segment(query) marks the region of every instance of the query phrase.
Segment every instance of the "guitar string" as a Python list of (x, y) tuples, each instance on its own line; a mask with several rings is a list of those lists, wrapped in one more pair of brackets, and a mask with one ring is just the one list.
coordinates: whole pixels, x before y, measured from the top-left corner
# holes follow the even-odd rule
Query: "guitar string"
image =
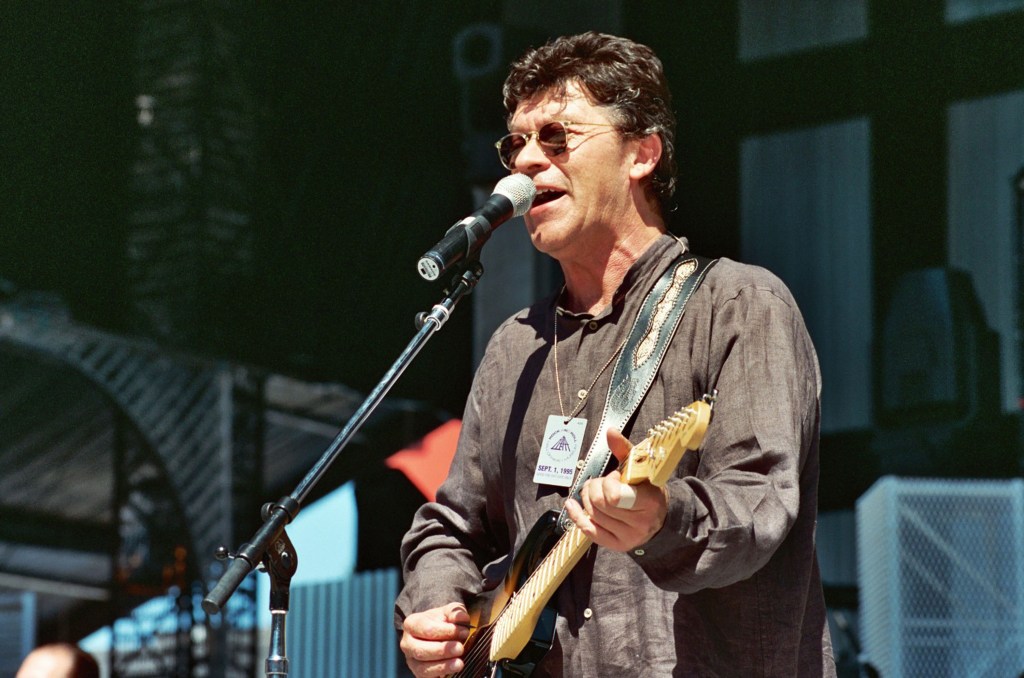
[[(463, 658), (465, 668), (456, 677), (465, 675), (465, 678), (477, 678), (475, 673), (464, 674), (466, 670), (473, 670), (484, 667), (490, 658), (490, 648), (494, 633), (498, 624), (514, 606), (515, 601), (530, 585), (531, 581), (535, 580), (538, 575), (539, 568), (528, 575), (527, 580), (519, 590), (513, 593), (513, 599), (505, 606), (492, 623), (482, 629), (472, 648)], [(563, 542), (567, 542), (568, 535), (575, 531), (573, 526), (561, 537), (551, 551), (556, 551)], [(486, 652), (486, 658), (482, 657)]]
[[(479, 635), (469, 653), (463, 657), (464, 669), (457, 674), (454, 674), (457, 678), (461, 676), (465, 678), (477, 678), (476, 670), (485, 668), (486, 663), (489, 659), (489, 647), (493, 629), (493, 625), (489, 625), (479, 631)], [(486, 657), (482, 654), (487, 651)]]
[[(480, 629), (478, 636), (475, 640), (473, 646), (464, 658), (464, 662), (466, 666), (465, 670), (470, 668), (475, 669), (483, 668), (490, 659), (490, 650), (491, 640), (493, 636), (494, 624), (492, 623)], [(467, 678), (475, 678), (476, 674), (469, 674)], [(472, 667), (469, 665), (472, 661)], [(463, 675), (461, 671), (459, 675)]]
[[(523, 600), (524, 595), (528, 590), (531, 595), (537, 593), (532, 589), (537, 588), (536, 582), (541, 576), (541, 571), (550, 559), (546, 555), (540, 567), (536, 568), (528, 575), (527, 579), (519, 589), (513, 593), (511, 599), (495, 620), (491, 628), (496, 628), (499, 623), (507, 613), (511, 613), (515, 607), (516, 612), (520, 611), (517, 602)], [(561, 557), (576, 533), (582, 534), (574, 523), (567, 529), (550, 550), (548, 555)]]

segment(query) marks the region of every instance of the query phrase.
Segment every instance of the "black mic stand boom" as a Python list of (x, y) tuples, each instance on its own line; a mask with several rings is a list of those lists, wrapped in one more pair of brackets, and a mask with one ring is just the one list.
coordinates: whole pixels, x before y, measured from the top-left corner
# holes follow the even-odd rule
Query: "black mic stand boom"
[(288, 669), (285, 642), (285, 620), (288, 609), (290, 580), (297, 567), (297, 555), (284, 527), (296, 517), (305, 499), (353, 437), (433, 334), (445, 324), (458, 301), (473, 290), (483, 273), (482, 266), (475, 257), (463, 262), (452, 281), (450, 290), (445, 290), (445, 297), (427, 313), (417, 314), (418, 332), (388, 371), (291, 494), (274, 503), (266, 503), (260, 512), (264, 522), (249, 541), (242, 544), (234, 554), (221, 547), (215, 556), (230, 562), (219, 580), (202, 601), (202, 609), (211, 616), (220, 612), (230, 597), (249, 573), (258, 566), (268, 572), (271, 584), (270, 599), (271, 623), (270, 647), (266, 665), (266, 675), (287, 677)]

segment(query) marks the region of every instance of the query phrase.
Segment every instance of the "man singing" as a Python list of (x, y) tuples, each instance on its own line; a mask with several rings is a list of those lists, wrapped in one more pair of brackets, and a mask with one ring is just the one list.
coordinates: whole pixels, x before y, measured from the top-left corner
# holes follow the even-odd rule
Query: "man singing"
[(815, 352), (796, 304), (783, 282), (765, 270), (724, 259), (715, 262), (686, 303), (679, 325), (637, 410), (606, 442), (618, 458), (675, 410), (717, 390), (713, 417), (699, 450), (687, 453), (666, 486), (623, 484), (616, 471), (587, 480), (576, 499), (567, 498), (572, 480), (539, 471), (553, 467), (545, 440), (552, 426), (578, 432), (558, 448), (574, 471), (599, 429), (615, 366), (649, 291), (687, 250), (687, 241), (668, 234), (664, 220), (675, 185), (674, 116), (661, 62), (649, 48), (622, 38), (592, 32), (558, 39), (525, 54), (513, 66), (503, 88), (509, 133), (496, 144), (503, 165), (535, 183), (538, 196), (524, 218), (534, 247), (559, 261), (566, 282), (561, 292), (510, 317), (492, 336), (467, 402), (457, 453), (437, 501), (422, 506), (402, 544), (405, 584), (395, 606), (407, 662), (416, 676), (442, 676), (463, 671), (472, 599), (494, 585), (536, 521), (546, 512), (562, 510), (595, 544), (554, 595), (554, 638), (532, 676), (835, 676), (814, 542), (818, 470), (820, 376)]

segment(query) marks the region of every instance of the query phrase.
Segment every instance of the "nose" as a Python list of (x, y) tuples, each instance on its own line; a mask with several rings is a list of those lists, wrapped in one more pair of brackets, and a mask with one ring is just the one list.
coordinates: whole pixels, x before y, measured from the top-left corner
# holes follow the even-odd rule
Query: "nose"
[(543, 151), (535, 133), (528, 138), (526, 143), (516, 156), (513, 164), (515, 171), (529, 175), (534, 174), (548, 165), (550, 161), (548, 157)]

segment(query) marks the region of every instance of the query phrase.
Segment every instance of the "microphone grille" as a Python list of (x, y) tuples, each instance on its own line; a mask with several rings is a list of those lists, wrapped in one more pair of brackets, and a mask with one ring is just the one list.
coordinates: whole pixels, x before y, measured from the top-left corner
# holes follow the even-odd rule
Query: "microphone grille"
[(513, 174), (505, 177), (498, 182), (493, 193), (504, 196), (512, 202), (514, 210), (514, 217), (523, 216), (529, 209), (536, 196), (536, 186), (528, 176), (521, 174)]

